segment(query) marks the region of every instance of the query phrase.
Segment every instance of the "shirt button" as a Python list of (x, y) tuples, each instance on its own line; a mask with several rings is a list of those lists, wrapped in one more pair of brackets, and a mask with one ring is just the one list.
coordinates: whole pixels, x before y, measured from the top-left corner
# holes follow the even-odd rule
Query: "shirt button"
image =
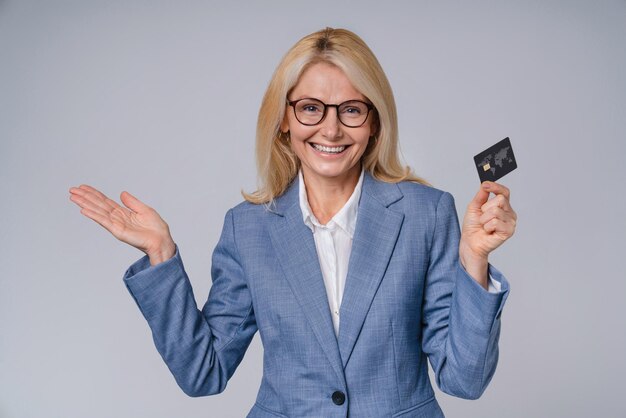
[(345, 401), (345, 394), (341, 391), (335, 391), (332, 395), (332, 400), (334, 404), (338, 405), (342, 405)]
[(335, 315), (339, 316), (337, 315), (339, 315), (339, 311), (337, 310), (334, 311)]

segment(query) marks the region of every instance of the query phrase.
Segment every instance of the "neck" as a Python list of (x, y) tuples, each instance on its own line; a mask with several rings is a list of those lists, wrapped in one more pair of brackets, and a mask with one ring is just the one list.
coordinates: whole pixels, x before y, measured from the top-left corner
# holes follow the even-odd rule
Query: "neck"
[(320, 223), (326, 225), (332, 218), (345, 204), (352, 194), (358, 182), (361, 171), (360, 163), (354, 167), (342, 177), (333, 178), (329, 178), (311, 175), (307, 175), (309, 169), (303, 168), (303, 176), (306, 189), (307, 199), (312, 212)]

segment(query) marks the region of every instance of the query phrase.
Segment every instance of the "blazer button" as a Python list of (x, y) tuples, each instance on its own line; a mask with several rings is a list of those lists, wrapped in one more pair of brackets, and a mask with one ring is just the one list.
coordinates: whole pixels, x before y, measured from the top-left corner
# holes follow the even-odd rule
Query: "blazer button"
[(341, 405), (344, 404), (345, 400), (345, 394), (341, 391), (335, 391), (332, 395), (332, 399), (333, 403), (337, 405)]

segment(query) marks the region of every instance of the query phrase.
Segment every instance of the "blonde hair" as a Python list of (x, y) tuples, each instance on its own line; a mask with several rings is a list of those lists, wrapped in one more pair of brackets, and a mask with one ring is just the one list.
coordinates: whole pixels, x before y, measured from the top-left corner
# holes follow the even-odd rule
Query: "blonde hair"
[(387, 182), (394, 183), (406, 180), (424, 184), (429, 184), (412, 173), (410, 167), (403, 165), (399, 158), (397, 116), (395, 102), (390, 85), (377, 59), (362, 39), (352, 32), (344, 29), (326, 28), (304, 37), (289, 50), (277, 67), (265, 93), (258, 116), (256, 139), (256, 153), (259, 182), (258, 190), (250, 194), (241, 192), (247, 201), (257, 204), (271, 204), (273, 200), (284, 192), (297, 174), (300, 167), (300, 161), (290, 147), (288, 135), (281, 132), (280, 126), (285, 114), (287, 95), (296, 86), (302, 73), (311, 65), (322, 62), (336, 66), (344, 72), (355, 88), (368, 98), (376, 108), (375, 119), (378, 128), (373, 138), (368, 145), (362, 159), (363, 167), (376, 179)]

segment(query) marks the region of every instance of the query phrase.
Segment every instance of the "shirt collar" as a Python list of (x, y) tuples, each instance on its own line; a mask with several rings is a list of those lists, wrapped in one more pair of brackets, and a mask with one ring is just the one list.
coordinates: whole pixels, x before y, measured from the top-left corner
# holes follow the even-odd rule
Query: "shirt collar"
[(364, 170), (362, 169), (359, 179), (351, 196), (345, 204), (326, 225), (322, 225), (317, 219), (310, 208), (307, 197), (306, 190), (301, 169), (298, 174), (299, 180), (299, 201), (304, 223), (314, 232), (317, 227), (333, 229), (335, 225), (342, 229), (353, 239), (356, 226), (356, 221), (358, 210), (358, 204), (361, 193), (364, 174)]

